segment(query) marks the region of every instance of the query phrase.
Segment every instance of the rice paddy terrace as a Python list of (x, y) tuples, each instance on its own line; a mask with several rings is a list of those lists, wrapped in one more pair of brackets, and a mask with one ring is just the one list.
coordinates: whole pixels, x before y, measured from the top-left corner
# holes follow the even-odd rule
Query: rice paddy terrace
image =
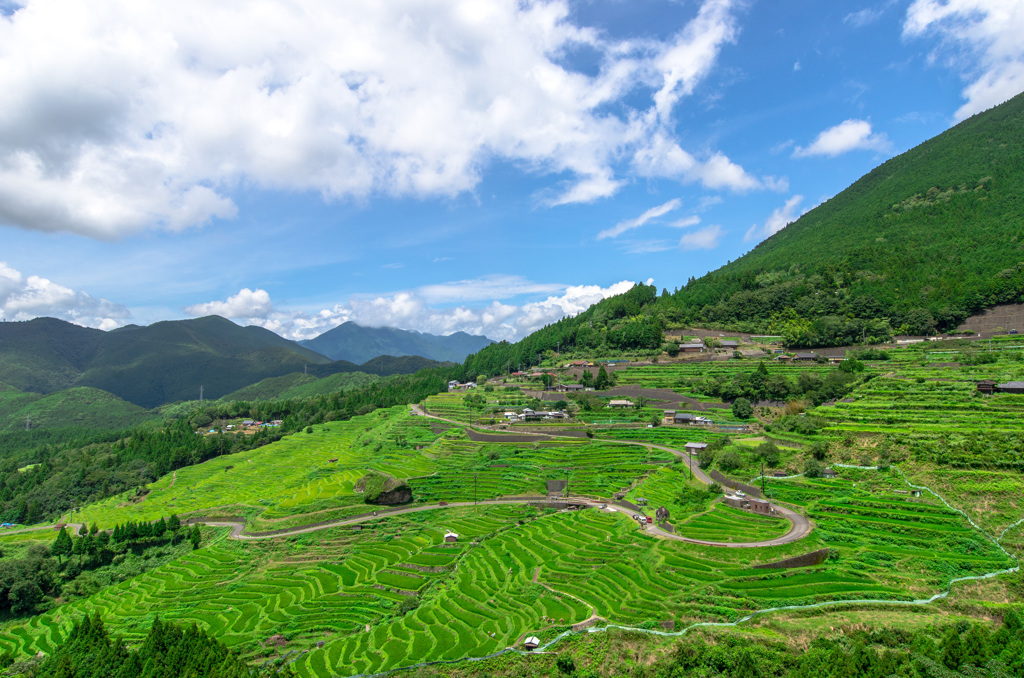
[[(985, 421), (991, 411), (1001, 436), (1017, 436), (1014, 411), (1024, 396), (976, 396), (972, 391), (975, 378), (1024, 378), (1024, 363), (1005, 350), (993, 364), (959, 365), (912, 348), (892, 351), (888, 362), (868, 362), (869, 378), (851, 394), (852, 400), (809, 410), (824, 426), (800, 441), (829, 440), (833, 462), (890, 447), (905, 454), (898, 471), (837, 467), (839, 479), (768, 479), (767, 493), (812, 519), (815, 530), (800, 541), (779, 546), (735, 549), (658, 539), (624, 513), (593, 509), (569, 512), (527, 504), (432, 508), (439, 502), (545, 495), (548, 481), (568, 481), (570, 494), (604, 498), (618, 492), (669, 508), (676, 534), (725, 543), (760, 541), (786, 532), (789, 522), (736, 510), (713, 500), (677, 456), (654, 445), (680, 449), (687, 441), (719, 441), (725, 433), (675, 427), (603, 427), (595, 437), (474, 442), (460, 425), (410, 415), (405, 407), (382, 410), (344, 422), (322, 424), (259, 449), (187, 467), (154, 483), (141, 501), (123, 495), (84, 509), (74, 520), (106, 526), (169, 515), (244, 516), (251, 529), (276, 529), (341, 518), (368, 510), (355, 486), (368, 471), (382, 472), (409, 483), (421, 512), (380, 517), (355, 525), (254, 541), (231, 540), (224, 528), (206, 528), (205, 547), (121, 583), (39, 615), (0, 623), (0, 649), (25, 654), (51, 650), (83, 613), (96, 610), (115, 632), (137, 641), (155, 618), (199, 624), (256, 663), (284, 658), (304, 677), (352, 676), (417, 665), (422, 662), (487, 656), (520, 645), (527, 634), (547, 643), (580, 622), (644, 628), (737, 622), (756, 612), (787, 606), (920, 603), (948, 590), (954, 580), (1012, 569), (1024, 544), (1024, 483), (1015, 469), (946, 468), (915, 453), (944, 440), (972, 439), (971, 417)], [(680, 370), (755, 368), (755, 361), (643, 367), (651, 387), (672, 388)], [(446, 394), (431, 400), (431, 411), (465, 423), (478, 416), (459, 395)], [(809, 566), (786, 570), (757, 567), (817, 551), (824, 555)], [(796, 442), (782, 456), (794, 465), (804, 453)], [(41, 539), (41, 533), (4, 536), (5, 541)], [(929, 486), (953, 506), (927, 490), (913, 496), (917, 483)], [(977, 605), (1004, 605), (995, 594)], [(460, 536), (453, 544), (442, 539), (449, 529)], [(758, 441), (729, 443), (753, 451)], [(633, 369), (618, 372), (621, 383)]]
[[(360, 529), (338, 528), (300, 537), (253, 542), (214, 539), (207, 547), (83, 600), (16, 624), (7, 624), (0, 635), (0, 647), (25, 652), (48, 651), (83, 612), (98, 611), (116, 631), (138, 639), (157, 614), (164, 620), (199, 623), (255, 661), (285, 655), (303, 676), (355, 675), (435, 660), (487, 655), (517, 644), (526, 633), (550, 640), (572, 625), (595, 617), (632, 627), (670, 620), (678, 627), (702, 621), (732, 622), (750, 613), (771, 607), (851, 600), (914, 600), (943, 591), (953, 576), (981, 574), (1013, 565), (1010, 559), (955, 512), (931, 502), (909, 501), (895, 490), (904, 484), (895, 474), (853, 470), (843, 481), (792, 481), (772, 483), (776, 495), (804, 505), (819, 523), (819, 530), (800, 544), (738, 551), (653, 539), (622, 514), (594, 511), (569, 513), (519, 506), (444, 509), (379, 520)], [(829, 559), (820, 566), (784, 571), (752, 567), (823, 547), (832, 549)], [(446, 529), (461, 535), (456, 544), (442, 541)], [(749, 527), (716, 526), (742, 535)], [(402, 603), (414, 599), (418, 605), (410, 612)]]

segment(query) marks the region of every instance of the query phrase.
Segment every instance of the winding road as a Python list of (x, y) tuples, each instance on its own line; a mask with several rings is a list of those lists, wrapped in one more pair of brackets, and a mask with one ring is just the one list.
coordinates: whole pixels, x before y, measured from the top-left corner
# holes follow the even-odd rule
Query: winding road
[[(400, 515), (450, 507), (469, 507), (479, 505), (491, 505), (536, 503), (541, 500), (533, 498), (509, 498), (489, 500), (477, 504), (473, 502), (448, 502), (443, 505), (438, 503), (395, 509), (380, 510), (376, 515), (364, 515), (264, 534), (256, 533), (246, 533), (244, 521), (203, 521), (206, 525), (232, 528), (231, 537), (235, 539), (248, 540), (271, 539), (309, 533), (330, 528), (354, 525), (395, 515)], [(773, 539), (754, 542), (719, 542), (696, 539), (669, 532), (653, 524), (645, 526), (647, 533), (660, 538), (716, 547), (737, 548), (755, 548), (781, 545), (798, 541), (810, 533), (813, 527), (807, 518), (788, 508), (776, 504), (775, 509), (791, 523), (791, 529), (784, 535)], [(655, 444), (629, 441), (613, 441), (619, 444), (632, 445), (666, 451), (686, 460), (698, 480), (705, 484), (714, 482), (687, 453), (669, 447)], [(631, 515), (636, 513), (635, 509), (610, 501), (601, 501), (585, 497), (567, 497), (557, 501), (594, 507), (605, 506), (610, 510)], [(437, 420), (463, 427), (465, 423), (429, 414), (417, 403), (410, 407), (415, 415)], [(521, 435), (535, 435), (540, 438), (551, 439), (559, 437), (551, 434), (525, 433)]]
[[(395, 509), (382, 509), (371, 515), (365, 514), (349, 518), (263, 533), (246, 533), (244, 520), (196, 521), (210, 526), (231, 528), (230, 538), (241, 540), (255, 540), (272, 539), (310, 533), (331, 528), (355, 525), (388, 517), (444, 508), (536, 503), (545, 501), (536, 497), (524, 498), (509, 497), (478, 502), (457, 502), (435, 503)], [(786, 507), (776, 504), (775, 509), (791, 523), (791, 529), (784, 535), (773, 539), (754, 542), (719, 542), (696, 539), (666, 531), (654, 524), (643, 526), (648, 534), (665, 539), (716, 547), (735, 548), (753, 548), (783, 545), (800, 540), (812, 531), (813, 526), (806, 517)], [(662, 445), (631, 441), (611, 441), (619, 444), (653, 448), (668, 452), (686, 460), (696, 478), (706, 485), (714, 482), (687, 453)], [(636, 509), (611, 501), (601, 501), (586, 497), (567, 497), (552, 501), (564, 502), (596, 508), (603, 506), (607, 509), (632, 516), (637, 513)], [(463, 427), (465, 423), (429, 414), (417, 403), (410, 407), (415, 415), (437, 420)], [(40, 526), (0, 532), (0, 536), (42, 530), (53, 530), (54, 526)], [(516, 435), (530, 435), (549, 440), (560, 437), (553, 434), (524, 433)], [(76, 524), (67, 524), (68, 529), (77, 531), (80, 526)]]

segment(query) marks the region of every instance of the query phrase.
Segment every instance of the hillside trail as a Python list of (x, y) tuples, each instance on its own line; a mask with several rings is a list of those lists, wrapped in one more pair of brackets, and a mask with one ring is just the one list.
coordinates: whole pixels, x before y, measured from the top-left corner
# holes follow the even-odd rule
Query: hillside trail
[[(790, 509), (775, 503), (774, 508), (791, 523), (791, 529), (781, 537), (755, 542), (718, 542), (688, 538), (682, 535), (668, 532), (653, 524), (648, 527), (647, 532), (660, 538), (704, 545), (731, 548), (753, 548), (783, 545), (800, 540), (812, 531), (813, 525), (808, 518)], [(692, 457), (687, 452), (659, 444), (631, 441), (611, 441), (619, 444), (637, 446), (649, 449), (653, 448), (668, 452), (686, 461), (694, 476), (706, 486), (714, 482)], [(410, 407), (418, 415), (466, 427), (465, 423), (430, 414), (418, 404), (414, 404)], [(608, 506), (619, 512), (632, 513), (630, 508), (609, 501)], [(558, 438), (557, 434), (534, 434), (525, 432), (520, 435), (536, 435), (545, 439)], [(494, 429), (492, 427), (482, 426), (480, 428)], [(561, 436), (568, 439), (579, 440), (566, 436)]]

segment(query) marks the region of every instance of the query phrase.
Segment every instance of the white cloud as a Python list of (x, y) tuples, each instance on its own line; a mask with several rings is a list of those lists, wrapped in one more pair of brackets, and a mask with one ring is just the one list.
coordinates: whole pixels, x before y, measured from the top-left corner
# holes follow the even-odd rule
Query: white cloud
[(672, 222), (668, 225), (677, 228), (687, 228), (691, 226), (699, 224), (701, 220), (699, 216), (693, 215)]
[(636, 150), (632, 159), (633, 169), (641, 176), (674, 178), (686, 183), (700, 182), (705, 188), (716, 190), (726, 189), (741, 192), (764, 187), (761, 181), (749, 174), (739, 165), (734, 163), (726, 156), (719, 152), (713, 153), (704, 162), (699, 161), (664, 134), (659, 133), (653, 135), (647, 142)]
[[(444, 335), (459, 331), (484, 335), (494, 339), (516, 340), (565, 316), (578, 314), (601, 299), (625, 292), (634, 284), (628, 280), (605, 287), (594, 285), (574, 286), (531, 284), (521, 280), (503, 292), (497, 289), (489, 304), (479, 307), (462, 305), (441, 308), (431, 305), (441, 300), (451, 300), (458, 297), (439, 295), (437, 289), (467, 290), (472, 281), (461, 281), (444, 286), (438, 285), (376, 297), (351, 299), (345, 303), (311, 313), (274, 307), (267, 295), (265, 303), (254, 304), (254, 316), (232, 315), (233, 319), (268, 329), (294, 340), (310, 339), (346, 321), (354, 321), (362, 325), (375, 327), (386, 326)], [(263, 297), (260, 290), (252, 291), (245, 289), (225, 302), (195, 305), (185, 310), (194, 315), (203, 315), (215, 304), (227, 305), (237, 298)], [(543, 289), (556, 292), (539, 301), (516, 304), (504, 303), (500, 300)], [(491, 289), (497, 279), (480, 280), (478, 289)], [(241, 310), (245, 304), (237, 303), (237, 310)], [(462, 299), (477, 298), (473, 293)]]
[(877, 7), (867, 7), (858, 11), (849, 13), (843, 18), (843, 23), (851, 26), (854, 28), (862, 28), (872, 24), (878, 21), (890, 7), (894, 4), (895, 0), (890, 0)]
[[(172, 3), (141, 3), (134, 0), (26, 0), (11, 14), (0, 16), (0, 218), (0, 223), (44, 231), (65, 231), (112, 239), (148, 228), (183, 229), (237, 214), (230, 193), (239, 187), (320, 193), (327, 201), (385, 194), (418, 197), (450, 196), (475, 189), (492, 159), (508, 160), (529, 171), (568, 179), (548, 204), (591, 201), (614, 194), (626, 180), (616, 175), (616, 165), (669, 128), (674, 109), (712, 72), (722, 48), (736, 41), (738, 4), (728, 0), (704, 0), (694, 18), (665, 40), (615, 40), (572, 19), (568, 0), (370, 0), (238, 3), (225, 0), (182, 0)], [(695, 163), (692, 177), (708, 186), (747, 189), (758, 182), (715, 154), (707, 163)], [(570, 70), (563, 56), (582, 45), (599, 53), (597, 74)]]
[(274, 310), (270, 298), (269, 293), (261, 289), (252, 290), (248, 288), (243, 288), (235, 295), (229, 297), (224, 301), (215, 301), (188, 306), (185, 310), (189, 315), (196, 316), (217, 315), (229, 318), (249, 318), (256, 317), (265, 318)]
[(805, 157), (823, 155), (833, 157), (855, 150), (872, 150), (880, 152), (887, 152), (891, 150), (891, 144), (885, 133), (873, 134), (870, 122), (862, 120), (849, 119), (820, 133), (809, 147), (796, 147), (793, 153), (793, 157)]
[(908, 9), (903, 29), (906, 37), (919, 37), (926, 34), (935, 34), (949, 51), (945, 62), (949, 67), (960, 71), (969, 83), (962, 93), (967, 102), (956, 112), (956, 119), (960, 120), (1005, 101), (1024, 90), (1024, 10), (1024, 4), (1018, 0), (915, 0)]
[(31, 275), (26, 277), (0, 260), (0, 316), (7, 320), (21, 321), (39, 317), (55, 317), (83, 326), (109, 330), (125, 324), (131, 315), (127, 308), (104, 299), (94, 298), (82, 291), (76, 291), (39, 276)]
[(793, 70), (794, 72), (798, 72), (802, 70), (802, 67), (800, 61), (796, 61), (793, 66)]
[(745, 233), (744, 241), (748, 242), (755, 239), (761, 240), (775, 234), (784, 228), (796, 218), (798, 208), (803, 199), (803, 195), (794, 195), (780, 208), (775, 209), (762, 226), (754, 225)]
[(702, 229), (683, 235), (679, 242), (679, 246), (684, 250), (715, 249), (718, 245), (721, 238), (725, 233), (719, 225), (711, 225)]
[(601, 231), (597, 236), (597, 240), (601, 240), (607, 238), (614, 238), (628, 231), (642, 226), (650, 221), (661, 217), (668, 213), (677, 209), (682, 205), (682, 201), (677, 198), (647, 210), (641, 216), (631, 219), (622, 221), (610, 228)]

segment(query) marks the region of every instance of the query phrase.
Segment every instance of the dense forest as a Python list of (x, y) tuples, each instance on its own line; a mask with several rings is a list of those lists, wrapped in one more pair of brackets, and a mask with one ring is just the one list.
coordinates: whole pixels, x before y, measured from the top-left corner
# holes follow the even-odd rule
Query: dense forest
[(268, 666), (264, 669), (252, 668), (225, 646), (194, 625), (183, 628), (155, 619), (145, 639), (137, 649), (130, 649), (120, 637), (112, 638), (99, 615), (94, 615), (75, 623), (68, 637), (51, 655), (14, 664), (13, 657), (0, 655), (0, 661), (8, 665), (5, 676), (30, 676), (34, 678), (255, 678), (259, 676), (276, 676), (289, 678), (295, 674), (289, 668)]
[[(85, 429), (68, 429), (56, 432), (38, 431), (11, 432), (0, 436), (6, 454), (0, 460), (0, 521), (29, 524), (56, 517), (73, 508), (133, 489), (141, 496), (143, 486), (176, 469), (216, 457), (259, 447), (311, 425), (336, 420), (346, 420), (377, 408), (411, 403), (446, 390), (448, 380), (463, 378), (463, 369), (456, 366), (423, 370), (414, 375), (397, 375), (358, 389), (304, 398), (261, 401), (211, 402), (191, 408), (161, 427), (144, 426), (118, 431), (92, 431)], [(281, 427), (261, 429), (253, 435), (236, 435), (224, 432), (197, 436), (196, 430), (219, 420), (236, 419), (283, 420)]]

